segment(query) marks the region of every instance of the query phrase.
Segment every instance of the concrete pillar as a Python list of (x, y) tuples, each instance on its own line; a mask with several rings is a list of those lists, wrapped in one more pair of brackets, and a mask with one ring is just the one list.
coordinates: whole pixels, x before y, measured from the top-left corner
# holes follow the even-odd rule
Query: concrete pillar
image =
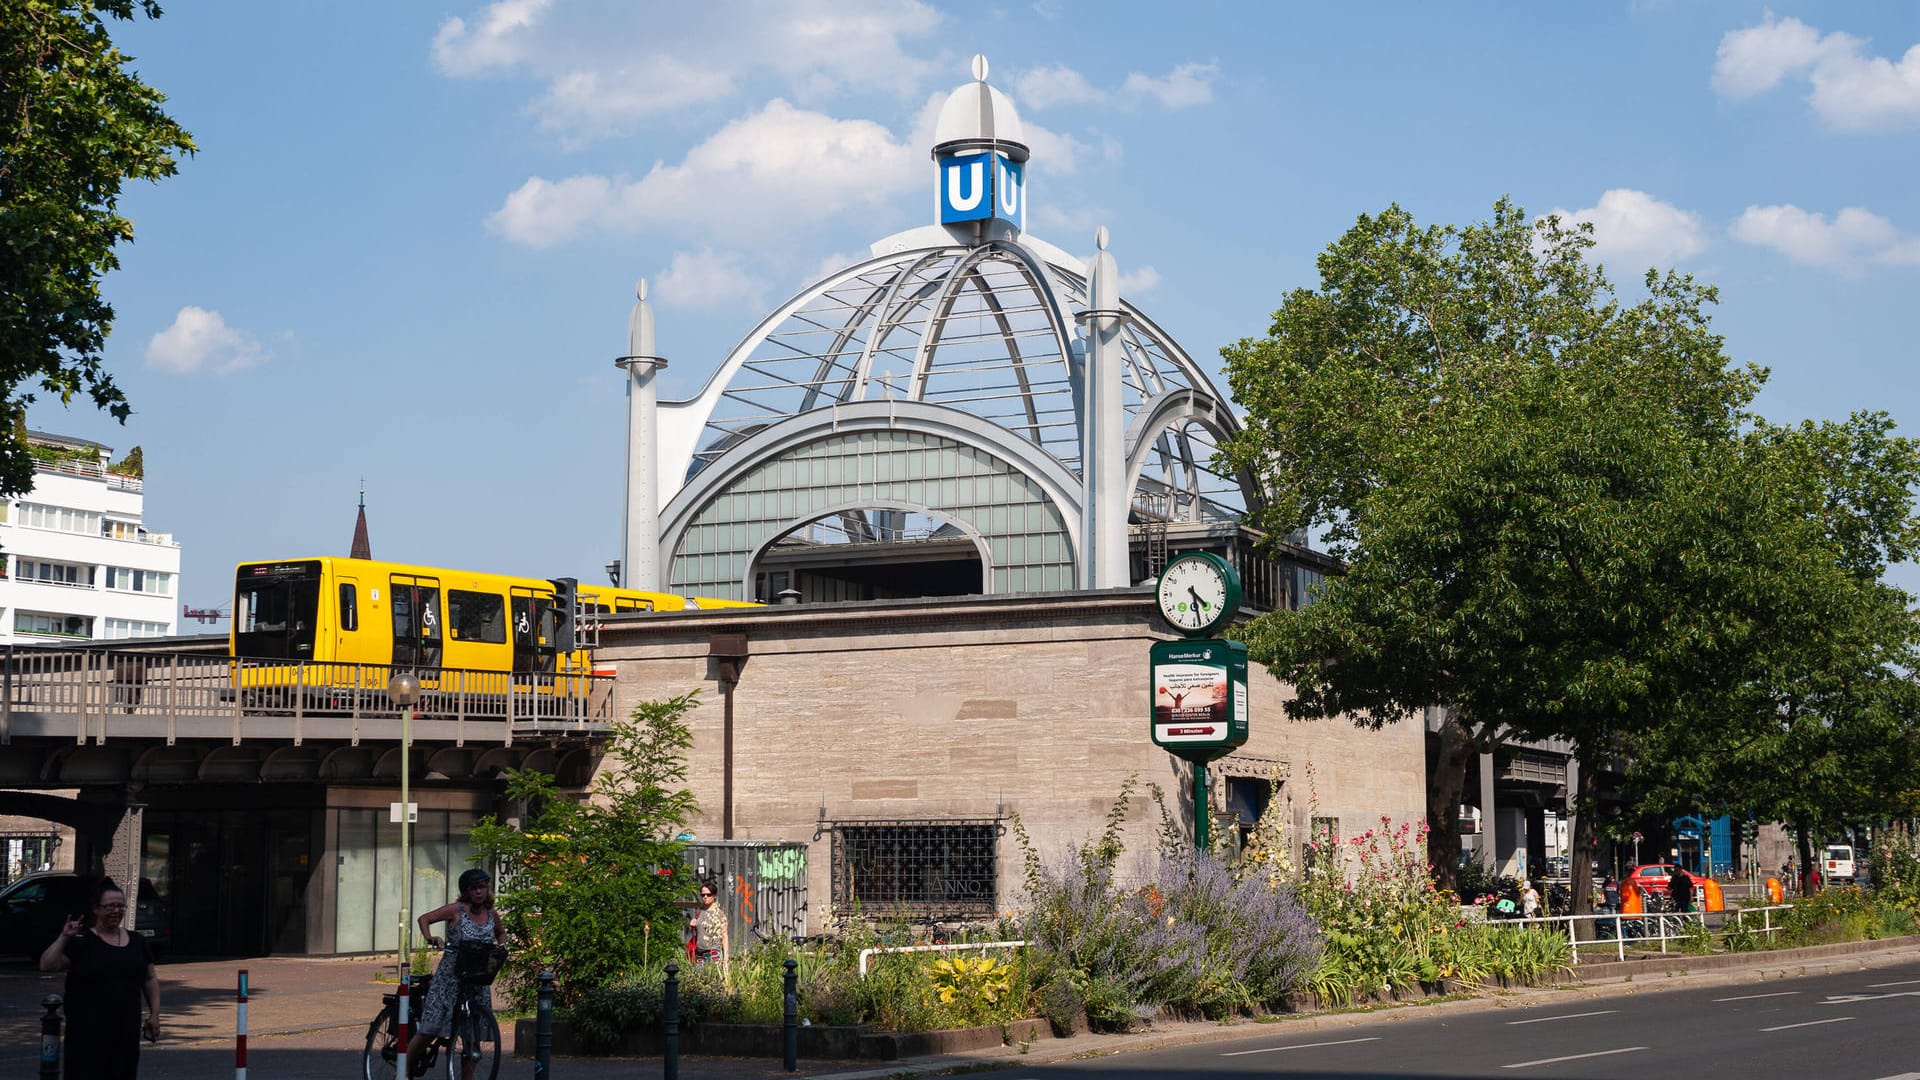
[(134, 913), (140, 884), (143, 837), (144, 804), (134, 801), (133, 794), (124, 787), (98, 791), (84, 790), (77, 801), (90, 809), (90, 822), (76, 827), (74, 869), (78, 874), (110, 877), (125, 893), (128, 906), (128, 925), (135, 925)]

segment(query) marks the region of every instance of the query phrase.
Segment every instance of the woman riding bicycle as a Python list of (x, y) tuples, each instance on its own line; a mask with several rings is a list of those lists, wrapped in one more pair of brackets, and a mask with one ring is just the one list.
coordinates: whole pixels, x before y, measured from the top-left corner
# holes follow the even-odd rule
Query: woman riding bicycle
[[(462, 943), (492, 944), (496, 948), (503, 946), (506, 934), (493, 904), (490, 874), (477, 868), (467, 870), (458, 878), (459, 900), (420, 915), (419, 930), (430, 946), (445, 949), (436, 968), (420, 1015), (419, 1024), (408, 1046), (409, 1062), (421, 1062), (428, 1043), (435, 1038), (447, 1038), (461, 989), (456, 957)], [(452, 923), (444, 940), (430, 932), (430, 925), (441, 922)], [(490, 1012), (490, 994), (483, 994), (475, 1003)]]

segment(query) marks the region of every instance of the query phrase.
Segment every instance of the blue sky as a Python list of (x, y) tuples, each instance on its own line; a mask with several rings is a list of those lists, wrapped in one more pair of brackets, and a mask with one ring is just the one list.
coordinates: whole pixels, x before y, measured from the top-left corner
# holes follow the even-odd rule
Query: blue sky
[(224, 605), (236, 561), (345, 551), (364, 476), (375, 556), (438, 565), (596, 579), (619, 545), (625, 403), (617, 370), (636, 278), (653, 281), (666, 397), (687, 397), (759, 318), (827, 265), (931, 216), (930, 112), (983, 52), (1029, 126), (1029, 231), (1076, 252), (1106, 223), (1132, 299), (1206, 363), (1225, 342), (1263, 332), (1285, 289), (1316, 284), (1312, 260), (1358, 216), (1396, 201), (1427, 222), (1482, 220), (1499, 196), (1595, 220), (1602, 259), (1617, 281), (1673, 265), (1721, 286), (1717, 324), (1733, 357), (1774, 370), (1760, 407), (1777, 420), (1882, 408), (1920, 434), (1910, 326), (1920, 272), (1920, 4), (1659, 2), (1457, 5), (736, 3), (666, 4), (509, 0), (498, 4), (176, 3), (159, 22), (118, 26), (118, 40), (201, 146), (178, 176), (122, 197), (138, 235), (105, 287), (119, 317), (106, 356), (137, 410), (124, 428), (81, 407), (35, 406), (32, 425), (146, 451), (149, 523), (182, 541), (184, 601)]

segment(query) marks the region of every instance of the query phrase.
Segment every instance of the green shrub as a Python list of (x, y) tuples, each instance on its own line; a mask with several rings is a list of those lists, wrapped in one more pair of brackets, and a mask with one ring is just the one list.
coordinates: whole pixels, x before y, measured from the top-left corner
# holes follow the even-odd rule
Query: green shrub
[(505, 797), (526, 802), (531, 811), (520, 827), (510, 826), (489, 815), (471, 829), (476, 863), (498, 866), (500, 907), (513, 951), (502, 980), (515, 1007), (532, 1008), (541, 969), (555, 973), (557, 1003), (569, 1007), (586, 992), (681, 957), (685, 915), (675, 904), (692, 898), (695, 886), (683, 860), (684, 843), (675, 838), (697, 806), (684, 781), (692, 735), (685, 718), (697, 696), (694, 692), (666, 701), (641, 703), (628, 718), (612, 722), (612, 739), (590, 801), (577, 802), (560, 792), (553, 776), (532, 769), (510, 772)]

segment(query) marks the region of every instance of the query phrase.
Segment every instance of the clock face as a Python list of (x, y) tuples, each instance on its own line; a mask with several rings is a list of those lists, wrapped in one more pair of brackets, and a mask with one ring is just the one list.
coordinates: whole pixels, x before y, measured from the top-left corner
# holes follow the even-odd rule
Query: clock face
[(1178, 629), (1192, 633), (1207, 629), (1228, 618), (1229, 585), (1224, 570), (1214, 559), (1198, 555), (1182, 556), (1170, 563), (1160, 578), (1157, 595), (1159, 609), (1168, 622)]

